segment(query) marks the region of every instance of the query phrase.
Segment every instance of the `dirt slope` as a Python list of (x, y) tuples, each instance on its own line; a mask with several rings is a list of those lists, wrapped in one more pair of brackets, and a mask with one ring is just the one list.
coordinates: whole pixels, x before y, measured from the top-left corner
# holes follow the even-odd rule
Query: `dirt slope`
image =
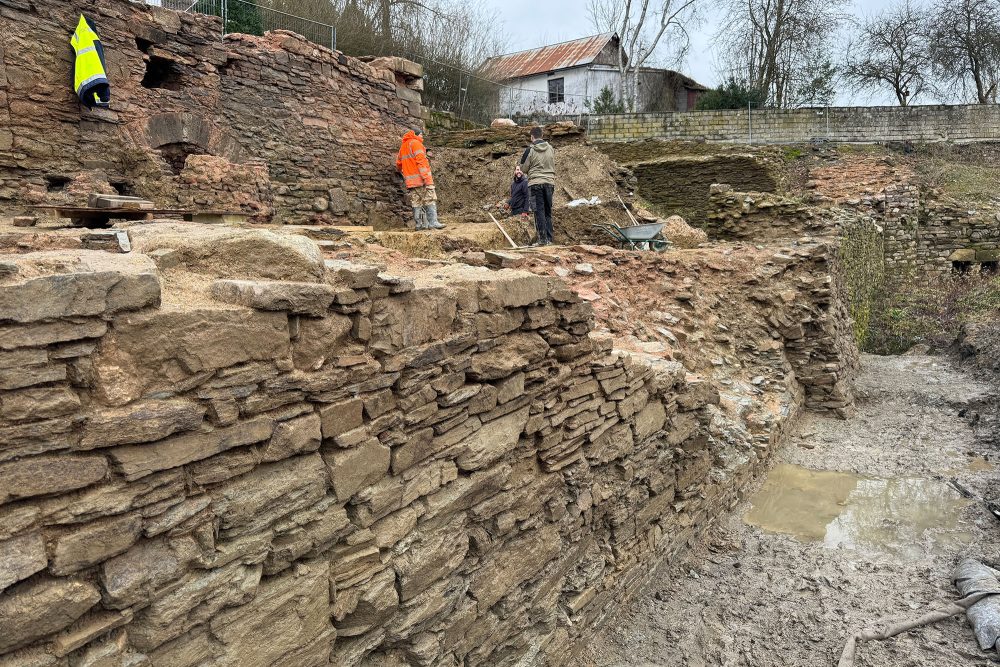
[[(618, 188), (628, 180), (628, 173), (594, 147), (576, 142), (555, 145), (557, 171), (553, 219), (556, 243), (603, 241), (602, 235), (591, 228), (594, 223), (612, 221), (620, 225), (627, 225), (627, 216), (616, 197), (621, 192), (627, 196), (629, 191)], [(432, 164), (439, 201), (439, 212), (445, 222), (453, 224), (488, 222), (487, 209), (499, 217), (495, 204), (508, 199), (514, 169), (524, 149), (524, 144), (512, 142), (471, 148), (433, 148)], [(594, 207), (565, 208), (571, 199), (567, 191), (575, 198), (599, 197), (603, 205)]]

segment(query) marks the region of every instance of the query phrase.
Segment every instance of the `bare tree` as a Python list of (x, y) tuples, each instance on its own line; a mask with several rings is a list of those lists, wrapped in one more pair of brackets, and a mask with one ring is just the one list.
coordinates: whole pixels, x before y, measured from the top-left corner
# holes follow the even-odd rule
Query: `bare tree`
[(928, 15), (924, 9), (914, 6), (909, 0), (905, 0), (902, 4), (865, 20), (856, 38), (848, 45), (843, 74), (847, 80), (862, 89), (876, 90), (887, 87), (892, 90), (900, 106), (906, 106), (929, 87), (932, 67), (930, 56), (930, 49), (927, 37)]
[(795, 90), (796, 82), (803, 79), (802, 68), (823, 61), (819, 53), (828, 49), (829, 40), (843, 20), (842, 9), (848, 0), (723, 0), (724, 16), (714, 40), (721, 50), (720, 58), (729, 75), (752, 89), (759, 91), (769, 104), (781, 107), (794, 105), (796, 99)]
[(974, 98), (980, 104), (996, 102), (998, 82), (1000, 75), (1000, 0), (943, 0), (934, 10), (929, 34), (930, 54), (937, 75), (948, 89), (966, 98)]
[(617, 63), (619, 74), (619, 98), (633, 111), (638, 108), (639, 76), (641, 70), (658, 50), (666, 36), (672, 50), (671, 59), (679, 61), (686, 52), (690, 41), (686, 27), (697, 20), (697, 11), (701, 0), (591, 0), (588, 9), (591, 20), (599, 30), (618, 33), (619, 41)]
[[(337, 49), (354, 56), (401, 56), (424, 65), (423, 102), (435, 109), (462, 113), (479, 121), (489, 120), (494, 116), (499, 86), (476, 73), (486, 59), (505, 52), (509, 37), (497, 27), (502, 20), (486, 0), (257, 0), (261, 6), (337, 27)], [(311, 28), (308, 24), (291, 22), (292, 28), (305, 31)]]

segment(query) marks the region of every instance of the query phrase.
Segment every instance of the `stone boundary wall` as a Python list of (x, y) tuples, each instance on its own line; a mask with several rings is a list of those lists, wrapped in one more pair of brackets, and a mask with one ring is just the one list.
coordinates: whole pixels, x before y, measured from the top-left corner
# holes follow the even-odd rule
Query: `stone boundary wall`
[[(421, 123), (420, 66), (400, 59), (382, 59), (369, 64), (312, 43), (293, 33), (278, 30), (260, 38), (243, 35), (221, 36), (221, 19), (201, 14), (176, 12), (126, 0), (0, 0), (0, 29), (11, 38), (0, 58), (0, 215), (12, 215), (36, 204), (86, 205), (89, 192), (121, 192), (154, 200), (159, 206), (238, 209), (265, 221), (400, 226), (410, 217), (393, 164), (403, 132)], [(68, 41), (82, 12), (95, 23), (105, 49), (112, 92), (111, 110), (85, 110), (72, 91), (73, 53)], [(187, 155), (204, 155), (217, 158), (186, 169)]]
[[(73, 667), (100, 665), (291, 667), (373, 664), (566, 665), (599, 621), (648, 578), (658, 562), (682, 551), (762, 470), (796, 408), (750, 431), (729, 428), (717, 389), (676, 362), (613, 351), (610, 338), (592, 335), (591, 307), (554, 278), (458, 265), (435, 265), (409, 276), (324, 257), (308, 239), (262, 232), (202, 228), (194, 241), (191, 226), (147, 225), (129, 228), (134, 252), (48, 251), (5, 257), (0, 264), (0, 666)], [(841, 412), (850, 408), (849, 379), (857, 357), (823, 244), (778, 253), (763, 268), (772, 283), (790, 287), (747, 296), (773, 333), (766, 346), (746, 353), (776, 360), (813, 409)]]
[(791, 198), (771, 193), (737, 191), (728, 185), (716, 184), (711, 187), (708, 200), (709, 212), (704, 221), (695, 220), (694, 224), (716, 239), (747, 242), (791, 240), (804, 235), (823, 237), (835, 236), (851, 220), (870, 219), (876, 222), (884, 243), (884, 264), (888, 272), (921, 280), (928, 280), (951, 274), (955, 269), (954, 263), (978, 264), (1000, 262), (1000, 214), (991, 208), (971, 209), (955, 201), (923, 198), (917, 185), (895, 184), (880, 192), (834, 206), (829, 202)]
[(1000, 108), (996, 105), (935, 105), (906, 107), (839, 107), (785, 110), (776, 109), (740, 110), (678, 112), (608, 115), (578, 115), (555, 117), (557, 121), (570, 120), (586, 128), (591, 140), (609, 142), (649, 139), (769, 144), (802, 143), (817, 139), (835, 142), (863, 143), (897, 141), (933, 142), (940, 141), (968, 142), (1000, 140)]

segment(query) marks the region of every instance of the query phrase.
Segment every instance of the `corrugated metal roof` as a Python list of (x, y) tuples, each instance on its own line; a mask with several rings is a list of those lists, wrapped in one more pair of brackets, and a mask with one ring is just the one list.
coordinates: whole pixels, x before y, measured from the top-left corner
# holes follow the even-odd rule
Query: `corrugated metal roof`
[(524, 77), (555, 70), (584, 65), (592, 63), (615, 35), (611, 32), (562, 43), (495, 57), (488, 60), (485, 64), (485, 71), (492, 80), (501, 81)]

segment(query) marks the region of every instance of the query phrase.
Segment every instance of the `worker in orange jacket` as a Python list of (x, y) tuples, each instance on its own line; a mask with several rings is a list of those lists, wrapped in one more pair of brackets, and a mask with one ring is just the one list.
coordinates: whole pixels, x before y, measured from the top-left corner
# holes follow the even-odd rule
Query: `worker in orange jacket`
[(440, 229), (445, 227), (437, 220), (436, 199), (436, 192), (427, 153), (423, 143), (423, 131), (419, 129), (408, 131), (403, 137), (395, 167), (403, 176), (413, 210), (416, 230), (431, 229)]

